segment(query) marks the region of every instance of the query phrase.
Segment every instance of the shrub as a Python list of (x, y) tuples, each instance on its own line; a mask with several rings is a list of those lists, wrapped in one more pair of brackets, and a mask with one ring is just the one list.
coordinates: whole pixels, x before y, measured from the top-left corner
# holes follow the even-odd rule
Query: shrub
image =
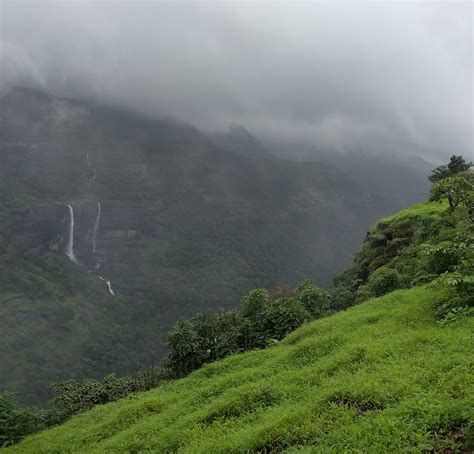
[(474, 277), (471, 275), (464, 275), (459, 272), (446, 274), (439, 278), (435, 284), (440, 290), (440, 296), (432, 301), (432, 306), (435, 312), (436, 316), (444, 322), (449, 322), (465, 316), (474, 314)]
[(401, 275), (395, 270), (384, 266), (373, 272), (369, 279), (368, 286), (367, 286), (371, 296), (381, 296), (394, 290), (401, 287)]
[(452, 271), (461, 261), (465, 255), (465, 244), (449, 241), (444, 241), (434, 246), (428, 247), (426, 251), (428, 258), (429, 271), (435, 274), (441, 274), (447, 271)]
[(109, 402), (118, 400), (134, 392), (145, 391), (158, 386), (161, 382), (172, 378), (170, 371), (163, 367), (148, 369), (129, 376), (121, 377), (116, 377), (115, 374), (111, 374), (101, 379), (93, 379), (87, 378), (80, 382), (73, 380), (69, 380), (58, 382), (53, 385), (55, 395), (49, 404), (47, 415), (47, 422), (48, 426), (60, 423), (65, 421), (74, 415), (90, 409), (96, 405), (104, 404)]

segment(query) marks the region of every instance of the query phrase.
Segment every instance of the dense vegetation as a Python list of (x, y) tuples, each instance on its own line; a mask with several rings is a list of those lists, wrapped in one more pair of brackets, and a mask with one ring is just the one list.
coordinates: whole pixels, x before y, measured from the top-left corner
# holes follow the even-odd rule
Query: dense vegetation
[[(474, 197), (471, 174), (464, 169), (434, 182), (431, 200), (379, 221), (369, 233), (352, 267), (338, 277), (326, 292), (307, 279), (295, 289), (280, 287), (271, 290), (257, 289), (243, 296), (241, 310), (204, 313), (178, 322), (168, 337), (170, 351), (168, 362), (151, 375), (148, 383), (150, 388), (160, 384), (159, 389), (92, 410), (62, 426), (30, 438), (18, 446), (18, 452), (48, 452), (67, 449), (71, 452), (140, 451), (224, 452), (231, 449), (265, 452), (319, 446), (332, 450), (358, 449), (364, 452), (443, 450), (466, 450), (474, 448), (472, 378), (472, 339), (474, 304), (474, 234), (472, 216)], [(136, 390), (148, 389), (146, 383), (133, 389), (133, 378), (121, 379), (107, 377), (101, 381), (70, 382), (59, 386), (59, 394), (52, 404), (61, 421), (96, 404), (118, 399)], [(33, 410), (17, 410), (6, 395), (3, 414), (10, 415), (13, 442), (30, 431), (44, 427), (45, 423)], [(336, 315), (328, 314), (366, 300), (358, 306)], [(460, 202), (452, 205), (449, 198), (460, 189)], [(182, 377), (205, 365), (190, 377), (167, 383), (170, 379)], [(306, 321), (327, 316), (298, 329)], [(264, 348), (242, 355), (233, 353)], [(231, 354), (230, 358), (206, 365)], [(441, 194), (438, 189), (441, 183), (445, 189)]]
[[(18, 88), (0, 98), (0, 368), (0, 390), (12, 391), (23, 404), (43, 404), (55, 394), (49, 384), (69, 378), (80, 380), (86, 377), (97, 379), (111, 373), (123, 376), (156, 364), (168, 354), (166, 335), (179, 318), (190, 317), (200, 311), (237, 308), (241, 296), (253, 289), (287, 282), (292, 288), (308, 276), (320, 286), (328, 285), (331, 278), (349, 264), (350, 254), (357, 249), (369, 225), (377, 219), (427, 197), (429, 164), (420, 160), (367, 155), (360, 153), (316, 155), (314, 162), (295, 162), (274, 157), (253, 135), (234, 129), (214, 137), (170, 119), (151, 119), (127, 111), (83, 101), (62, 99), (37, 91)], [(81, 266), (70, 263), (64, 253), (68, 235), (69, 218), (66, 203), (74, 208), (75, 220), (74, 249)], [(96, 274), (111, 280), (116, 296), (112, 297)], [(92, 240), (100, 200), (101, 214), (94, 249)]]

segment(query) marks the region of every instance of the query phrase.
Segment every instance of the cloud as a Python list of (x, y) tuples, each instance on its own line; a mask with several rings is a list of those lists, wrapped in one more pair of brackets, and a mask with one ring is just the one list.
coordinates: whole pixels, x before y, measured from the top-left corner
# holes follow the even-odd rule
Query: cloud
[(418, 149), (435, 158), (457, 153), (472, 154), (472, 3), (304, 2), (253, 3), (141, 2), (22, 2), (3, 1), (1, 13), (1, 70), (3, 86), (18, 83), (36, 84), (58, 95), (86, 97), (125, 106), (153, 115), (172, 115), (206, 130), (225, 129), (230, 124), (242, 124), (261, 136), (275, 139), (309, 141), (320, 147), (349, 150), (355, 145), (384, 149), (383, 143), (396, 144), (389, 150)]

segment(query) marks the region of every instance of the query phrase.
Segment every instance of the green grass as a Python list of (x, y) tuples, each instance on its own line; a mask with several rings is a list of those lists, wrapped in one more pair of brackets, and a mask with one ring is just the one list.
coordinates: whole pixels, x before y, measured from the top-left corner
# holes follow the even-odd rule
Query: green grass
[(415, 216), (430, 217), (435, 216), (441, 214), (447, 210), (448, 206), (448, 202), (439, 203), (435, 202), (426, 201), (421, 203), (413, 205), (406, 209), (400, 211), (390, 216), (380, 219), (376, 224), (386, 223), (409, 216)]
[(443, 450), (471, 444), (468, 422), (474, 420), (473, 373), (473, 318), (464, 318), (445, 327), (437, 323), (429, 305), (436, 291), (428, 286), (413, 289), (396, 291), (383, 297), (369, 300), (344, 312), (305, 325), (275, 347), (233, 356), (200, 369), (188, 377), (165, 385), (158, 389), (95, 408), (72, 419), (63, 425), (32, 436), (5, 451), (9, 453), (82, 453), (176, 452), (191, 453), (254, 452), (420, 452), (425, 449)]

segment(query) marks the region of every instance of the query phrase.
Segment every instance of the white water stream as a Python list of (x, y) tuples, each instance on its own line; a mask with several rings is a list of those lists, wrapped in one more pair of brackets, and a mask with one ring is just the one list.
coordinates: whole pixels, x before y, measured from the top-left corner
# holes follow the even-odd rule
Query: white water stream
[(97, 203), (97, 213), (94, 224), (93, 228), (92, 237), (92, 253), (95, 254), (96, 250), (96, 238), (98, 230), (100, 223), (101, 209), (101, 205), (99, 201)]
[(78, 262), (74, 252), (74, 212), (72, 206), (68, 204), (67, 206), (69, 211), (69, 222), (68, 237), (68, 241), (66, 247), (66, 254), (67, 256), (73, 263), (78, 264)]
[(108, 288), (109, 293), (113, 296), (115, 296), (115, 294), (112, 287), (110, 280), (108, 280), (104, 278), (101, 276), (97, 276), (99, 279), (106, 283), (106, 284)]

